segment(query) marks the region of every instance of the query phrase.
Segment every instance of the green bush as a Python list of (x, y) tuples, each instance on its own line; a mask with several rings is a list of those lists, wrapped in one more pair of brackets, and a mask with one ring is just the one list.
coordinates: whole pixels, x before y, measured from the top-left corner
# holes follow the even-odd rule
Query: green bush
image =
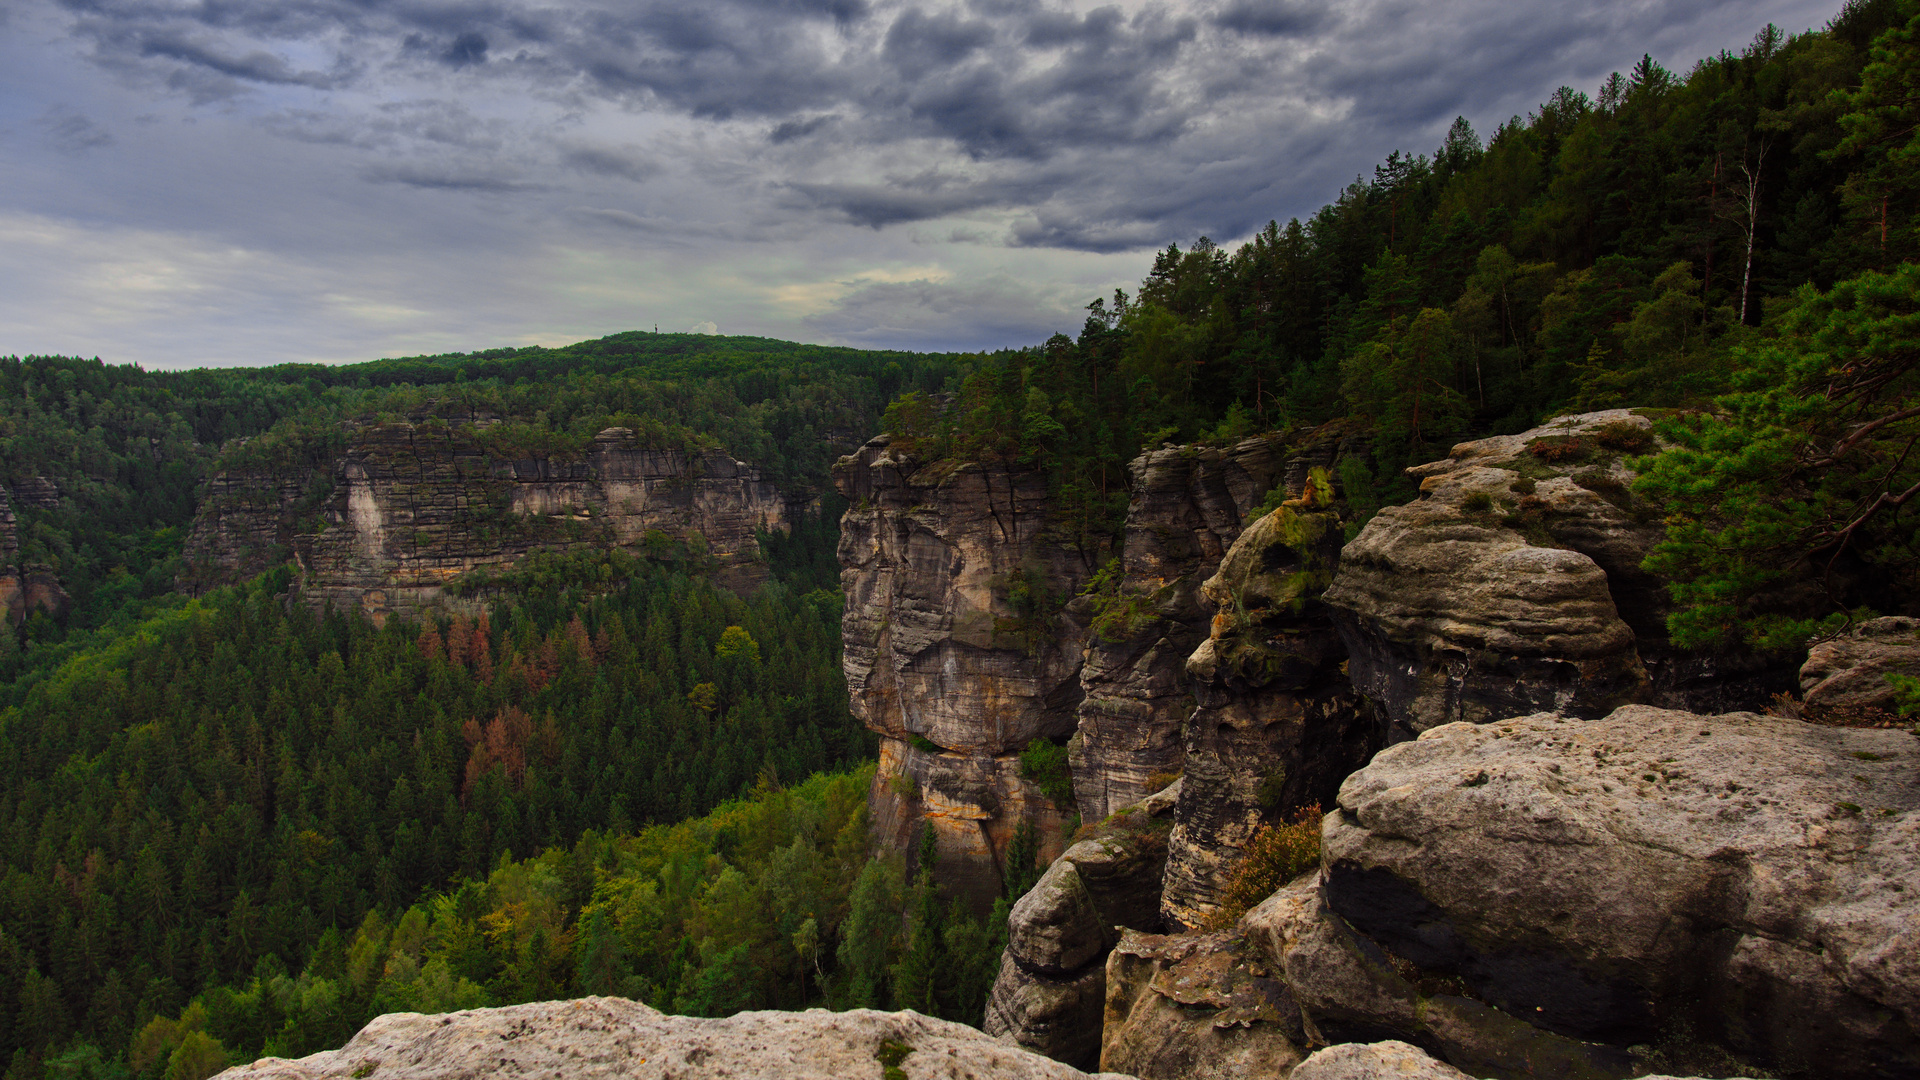
[(1022, 777), (1033, 783), (1058, 806), (1064, 808), (1074, 806), (1074, 799), (1067, 749), (1044, 738), (1035, 738), (1020, 755), (1020, 772)]

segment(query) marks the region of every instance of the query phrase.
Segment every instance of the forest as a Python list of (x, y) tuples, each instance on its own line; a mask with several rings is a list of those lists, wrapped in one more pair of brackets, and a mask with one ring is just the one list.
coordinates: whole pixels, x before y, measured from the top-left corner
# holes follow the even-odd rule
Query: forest
[[(1792, 37), (1766, 26), (1746, 46), (1674, 72), (1647, 57), (1588, 93), (1566, 87), (1484, 137), (1461, 119), (1432, 153), (1395, 152), (1306, 219), (1272, 224), (1230, 251), (1206, 238), (1158, 252), (1139, 288), (1092, 301), (1079, 334), (988, 354), (927, 356), (688, 335), (624, 334), (558, 349), (509, 349), (348, 365), (161, 372), (63, 357), (0, 358), (0, 479), (11, 493), (45, 479), (58, 499), (16, 503), (17, 565), (56, 573), (72, 603), (0, 632), (0, 1045), (7, 1075), (201, 1078), (232, 1061), (336, 1045), (373, 1014), (606, 992), (689, 1013), (874, 1003), (976, 1022), (1004, 931), (1004, 903), (985, 919), (946, 903), (917, 860), (870, 853), (864, 813), (872, 739), (849, 715), (840, 664), (836, 502), (762, 544), (773, 581), (749, 597), (719, 589), (694, 550), (535, 556), (488, 582), (485, 615), (385, 623), (288, 602), (288, 568), (190, 598), (175, 590), (199, 484), (219, 468), (282, 468), (328, 460), (348, 423), (419, 414), (492, 414), (495, 453), (572, 454), (603, 426), (628, 426), (652, 446), (720, 447), (763, 468), (785, 490), (824, 494), (835, 448), (885, 429), (921, 460), (1001, 460), (1046, 473), (1058, 531), (1109, 552), (1122, 532), (1130, 461), (1144, 446), (1334, 429), (1370, 435), (1373, 455), (1336, 476), (1357, 517), (1413, 494), (1399, 471), (1467, 437), (1523, 431), (1567, 409), (1651, 408), (1668, 450), (1641, 460), (1640, 492), (1665, 508), (1668, 537), (1653, 566), (1673, 583), (1672, 640), (1682, 648), (1793, 648), (1863, 612), (1920, 598), (1920, 458), (1920, 3), (1851, 0), (1824, 30)], [(1826, 594), (1791, 610), (1761, 601), (1812, 562)]]

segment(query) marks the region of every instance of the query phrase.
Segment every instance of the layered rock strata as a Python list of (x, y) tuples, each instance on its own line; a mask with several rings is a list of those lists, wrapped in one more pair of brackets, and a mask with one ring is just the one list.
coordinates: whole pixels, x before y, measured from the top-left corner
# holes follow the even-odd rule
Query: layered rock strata
[(1100, 1067), (1150, 1080), (1238, 1080), (1243, 1077), (1284, 1076), (1304, 1058), (1307, 1039), (1300, 1011), (1279, 971), (1266, 963), (1256, 943), (1238, 931), (1162, 936), (1128, 932), (1109, 957)]
[(852, 505), (842, 518), (839, 554), (845, 605), (843, 662), (854, 714), (882, 737), (881, 760), (870, 802), (876, 835), (883, 844), (911, 851), (923, 822), (934, 829), (939, 852), (935, 870), (942, 884), (983, 908), (1000, 892), (1003, 854), (1021, 820), (1034, 824), (1046, 860), (1058, 857), (1063, 810), (1020, 774), (1019, 752), (1037, 738), (1064, 741), (1075, 730), (1086, 629), (1066, 604), (1103, 560), (1104, 551), (1082, 549), (1053, 527), (1044, 475), (1013, 466), (941, 463), (924, 467), (881, 435), (835, 465), (835, 482)]
[[(44, 566), (21, 565), (18, 538), (18, 521), (7, 492), (0, 488), (0, 624), (16, 628), (34, 611), (57, 615), (66, 610), (69, 600), (56, 575)], [(49, 489), (53, 486), (47, 481), (39, 481)]]
[(1873, 619), (1859, 626), (1850, 634), (1813, 645), (1799, 674), (1804, 714), (1813, 719), (1842, 721), (1891, 720), (1898, 706), (1898, 690), (1889, 675), (1920, 680), (1920, 619), (1897, 616)]
[(1399, 1038), (1422, 1045), (1472, 1075), (1626, 1076), (1677, 1063), (1837, 1078), (1906, 1076), (1920, 1071), (1920, 774), (1920, 742), (1904, 731), (1834, 728), (1751, 714), (1709, 716), (1628, 705), (1597, 721), (1539, 714), (1481, 725), (1450, 723), (1384, 751), (1345, 783), (1323, 830), (1322, 879), (1314, 889), (1283, 891), (1250, 913), (1241, 925), (1281, 970), (1316, 1037), (1329, 1042)]
[(1278, 435), (1245, 440), (1230, 448), (1170, 447), (1145, 453), (1130, 463), (1131, 496), (1120, 564), (1106, 591), (1086, 602), (1096, 611), (1081, 678), (1085, 698), (1079, 709), (1076, 735), (1070, 748), (1076, 803), (1086, 819), (1095, 820), (1137, 800), (1181, 767), (1181, 728), (1193, 705), (1183, 670), (1187, 656), (1205, 635), (1214, 607), (1199, 596), (1200, 587), (1241, 532), (1246, 514), (1275, 485), (1297, 472), (1296, 491), (1310, 462), (1332, 457), (1338, 442), (1323, 439), (1325, 454), (1287, 453)]
[(1330, 805), (1341, 781), (1384, 744), (1387, 732), (1373, 707), (1353, 690), (1345, 672), (1346, 649), (1319, 597), (1339, 563), (1342, 531), (1337, 515), (1302, 504), (1280, 507), (1248, 528), (1200, 591), (1214, 611), (1209, 634), (1188, 659), (1187, 672), (1197, 705), (1184, 728), (1182, 796), (1176, 809), (1161, 911), (1171, 926), (1203, 925), (1214, 913), (1247, 841), (1264, 824), (1277, 823), (1301, 805)]
[(448, 606), (447, 583), (478, 568), (508, 566), (531, 552), (685, 543), (716, 563), (721, 581), (745, 590), (765, 579), (754, 530), (786, 528), (790, 514), (786, 499), (751, 466), (717, 452), (642, 449), (627, 428), (606, 429), (579, 455), (541, 453), (510, 461), (489, 450), (482, 434), (491, 421), (484, 418), (387, 423), (353, 427), (344, 449), (330, 464), (306, 470), (264, 471), (214, 477), (207, 489), (186, 549), (195, 585), (242, 577), (274, 561), (276, 551), (290, 551), (304, 572), (303, 594), (312, 601), (362, 609), (375, 619)]
[(485, 1076), (512, 1076), (538, 1080), (685, 1080), (695, 1077), (764, 1078), (768, 1080), (846, 1080), (857, 1077), (902, 1076), (914, 1080), (1084, 1080), (1087, 1073), (997, 1041), (970, 1027), (909, 1012), (745, 1012), (719, 1019), (664, 1015), (643, 1004), (619, 998), (594, 997), (429, 1016), (412, 1013), (387, 1014), (372, 1021), (341, 1048), (294, 1060), (268, 1058), (218, 1074), (221, 1080), (344, 1080), (374, 1076), (386, 1080), (463, 1080)]
[(986, 1008), (983, 1030), (1056, 1060), (1089, 1069), (1099, 1062), (1108, 955), (1124, 930), (1159, 930), (1159, 899), (1166, 858), (1166, 836), (1180, 784), (1173, 786), (1115, 814), (1089, 837), (1072, 845), (1014, 905), (1008, 920), (1008, 944)]

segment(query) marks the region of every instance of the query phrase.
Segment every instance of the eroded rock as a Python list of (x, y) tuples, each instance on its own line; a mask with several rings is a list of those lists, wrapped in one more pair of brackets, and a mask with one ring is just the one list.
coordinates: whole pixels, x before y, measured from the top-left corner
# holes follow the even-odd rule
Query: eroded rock
[(1481, 725), (1453, 723), (1387, 749), (1347, 781), (1324, 827), (1321, 900), (1277, 897), (1248, 916), (1249, 933), (1280, 967), (1311, 1022), (1329, 1042), (1400, 1038), (1427, 1046), (1473, 1075), (1517, 1075), (1525, 1063), (1556, 1062), (1554, 1075), (1623, 1076), (1658, 1061), (1654, 1048), (1677, 1044), (1709, 1056), (1730, 1054), (1790, 1076), (1887, 1077), (1920, 1073), (1920, 775), (1920, 742), (1907, 732), (1823, 727), (1753, 714), (1710, 716), (1628, 705), (1597, 721), (1538, 714)]
[(1073, 733), (1082, 695), (1079, 678), (1086, 632), (1064, 608), (1102, 555), (1078, 549), (1052, 529), (1044, 475), (1010, 466), (942, 463), (924, 468), (881, 435), (835, 465), (835, 482), (853, 504), (842, 518), (843, 660), (853, 713), (882, 737), (881, 761), (870, 802), (876, 834), (885, 843), (908, 851), (922, 820), (934, 826), (942, 849), (936, 872), (942, 884), (971, 897), (978, 908), (997, 894), (1004, 850), (1021, 820), (1031, 822), (1044, 842), (1056, 843), (1061, 809), (1019, 775), (1017, 754), (1035, 738), (1064, 739)]
[(1417, 1047), (1398, 1040), (1367, 1044), (1347, 1043), (1324, 1048), (1313, 1053), (1290, 1074), (1290, 1080), (1473, 1080), (1466, 1074), (1436, 1060)]
[(1130, 463), (1131, 493), (1120, 571), (1109, 592), (1088, 601), (1101, 609), (1087, 644), (1076, 738), (1071, 746), (1076, 800), (1083, 815), (1093, 821), (1137, 800), (1154, 787), (1154, 777), (1179, 771), (1183, 752), (1180, 730), (1193, 705), (1183, 672), (1187, 656), (1206, 635), (1214, 606), (1199, 596), (1199, 588), (1240, 533), (1246, 513), (1296, 465), (1280, 435), (1245, 440), (1228, 449), (1188, 446), (1149, 451)]
[[(1561, 418), (1525, 433), (1459, 444), (1445, 460), (1407, 470), (1421, 482), (1421, 497), (1411, 504), (1383, 509), (1342, 553), (1340, 571), (1325, 595), (1350, 649), (1353, 685), (1385, 708), (1395, 723), (1414, 733), (1455, 720), (1481, 721), (1546, 709), (1581, 716), (1601, 716), (1618, 705), (1650, 699), (1654, 688), (1636, 645), (1635, 624), (1643, 634), (1661, 633), (1661, 589), (1638, 565), (1663, 534), (1661, 522), (1633, 497), (1623, 453), (1598, 442), (1602, 430), (1639, 432), (1651, 446), (1650, 422), (1623, 409)], [(1581, 449), (1562, 458), (1537, 455), (1529, 448), (1577, 443)]]
[(984, 1030), (1052, 1058), (1084, 1068), (1097, 1064), (1101, 1050), (1102, 1013), (1105, 1006), (1107, 956), (1124, 929), (1153, 931), (1159, 929), (1159, 898), (1166, 857), (1166, 833), (1179, 782), (1172, 787), (1115, 814), (1094, 835), (1071, 846), (1015, 904), (1009, 917), (1009, 941), (986, 1011)]
[(1087, 1073), (995, 1040), (972, 1028), (910, 1012), (746, 1012), (720, 1019), (668, 1016), (640, 1003), (617, 998), (596, 997), (436, 1015), (397, 1013), (377, 1017), (342, 1047), (296, 1060), (268, 1058), (218, 1074), (224, 1080), (340, 1080), (373, 1077), (389, 1080), (467, 1080), (480, 1077), (514, 1076), (537, 1080), (685, 1080), (692, 1077), (731, 1077), (770, 1080), (840, 1080), (881, 1076), (884, 1059), (912, 1080), (1083, 1080)]
[(1214, 611), (1209, 634), (1188, 660), (1187, 671), (1198, 706), (1185, 723), (1182, 796), (1175, 815), (1162, 910), (1171, 925), (1202, 926), (1215, 912), (1245, 844), (1262, 824), (1277, 823), (1298, 806), (1330, 804), (1341, 781), (1385, 742), (1386, 730), (1372, 705), (1353, 691), (1345, 671), (1346, 649), (1318, 595), (1332, 578), (1340, 556), (1341, 524), (1334, 513), (1283, 506), (1252, 525), (1240, 536), (1201, 592)]
[(497, 457), (483, 434), (496, 420), (477, 416), (352, 426), (344, 449), (332, 462), (304, 469), (260, 470), (214, 476), (205, 488), (187, 546), (182, 588), (192, 592), (245, 577), (292, 555), (303, 569), (302, 595), (312, 603), (364, 610), (373, 619), (461, 606), (445, 593), (447, 583), (480, 567), (507, 567), (534, 550), (648, 549), (650, 542), (687, 543), (715, 563), (718, 580), (744, 591), (765, 580), (754, 531), (787, 528), (791, 512), (785, 497), (752, 466), (715, 451), (654, 450), (639, 446), (628, 428), (603, 429), (578, 458), (544, 453), (513, 461)]
[(1857, 627), (1852, 634), (1814, 645), (1799, 673), (1804, 709), (1811, 717), (1841, 719), (1892, 717), (1896, 707), (1896, 690), (1886, 676), (1920, 677), (1920, 619), (1900, 616), (1874, 619)]
[(1253, 1076), (1281, 1076), (1302, 1060), (1305, 1035), (1299, 1010), (1278, 971), (1269, 967), (1257, 946), (1237, 932), (1161, 936), (1128, 932), (1108, 958), (1106, 1003), (1100, 1067), (1153, 1080), (1232, 1080)]

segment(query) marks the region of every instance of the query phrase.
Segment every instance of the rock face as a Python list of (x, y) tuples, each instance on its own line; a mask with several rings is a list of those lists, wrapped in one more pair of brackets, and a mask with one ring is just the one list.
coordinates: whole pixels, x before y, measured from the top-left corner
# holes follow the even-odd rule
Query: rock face
[(1896, 707), (1896, 690), (1886, 677), (1891, 674), (1920, 679), (1920, 619), (1897, 616), (1871, 620), (1858, 627), (1851, 635), (1813, 645), (1799, 675), (1805, 714), (1816, 719), (1877, 719), (1891, 715)]
[(1103, 609), (1094, 621), (1080, 680), (1085, 696), (1079, 708), (1076, 736), (1070, 748), (1076, 801), (1083, 816), (1094, 821), (1139, 799), (1155, 786), (1154, 777), (1179, 771), (1183, 750), (1180, 733), (1193, 704), (1184, 675), (1185, 659), (1205, 636), (1214, 606), (1199, 595), (1200, 587), (1241, 532), (1245, 516), (1276, 483), (1302, 484), (1311, 454), (1286, 455), (1286, 445), (1278, 436), (1247, 439), (1228, 449), (1179, 447), (1149, 451), (1130, 463), (1131, 495), (1119, 574), (1095, 601)]
[(841, 520), (844, 664), (854, 714), (882, 737), (881, 761), (871, 799), (874, 829), (883, 844), (909, 851), (923, 820), (934, 828), (939, 847), (937, 873), (942, 883), (983, 907), (1000, 891), (1001, 857), (1020, 820), (1034, 824), (1046, 860), (1058, 856), (1062, 810), (1019, 774), (1018, 752), (1038, 737), (1064, 741), (1075, 729), (1086, 630), (1064, 606), (1100, 562), (1103, 552), (1080, 550), (1052, 529), (1044, 476), (1008, 466), (936, 465), (922, 469), (881, 435), (835, 465), (835, 481), (852, 505)]
[[(0, 622), (15, 628), (36, 610), (57, 616), (66, 609), (69, 599), (55, 575), (47, 568), (21, 565), (18, 541), (18, 522), (7, 493), (0, 488)], [(50, 489), (52, 485), (44, 480), (40, 482)]]
[(209, 484), (187, 545), (191, 588), (247, 575), (276, 560), (273, 552), (290, 550), (305, 572), (304, 595), (314, 602), (361, 608), (378, 621), (395, 612), (414, 613), (448, 605), (444, 585), (475, 568), (508, 566), (530, 552), (687, 542), (718, 562), (721, 580), (744, 589), (766, 577), (757, 557), (755, 529), (784, 529), (790, 517), (786, 500), (754, 468), (718, 452), (640, 449), (626, 428), (602, 430), (584, 452), (570, 458), (550, 452), (508, 461), (489, 450), (484, 435), (492, 420), (479, 418), (365, 425), (351, 429), (344, 450), (330, 463), (307, 468), (216, 476)]
[(1100, 1058), (1107, 957), (1123, 929), (1152, 931), (1159, 928), (1159, 899), (1166, 858), (1166, 833), (1179, 790), (1178, 781), (1170, 788), (1118, 812), (1092, 836), (1070, 847), (1014, 905), (1009, 917), (1009, 942), (985, 1012), (984, 1031), (1081, 1069), (1092, 1067)]
[(1630, 705), (1596, 721), (1537, 714), (1483, 725), (1447, 724), (1384, 751), (1347, 781), (1323, 829), (1323, 882), (1314, 894), (1277, 894), (1242, 922), (1285, 977), (1314, 1031), (1325, 1041), (1399, 1038), (1426, 1046), (1469, 1074), (1619, 1077), (1663, 1065), (1742, 1060), (1786, 1074), (1842, 1078), (1920, 1074), (1920, 781), (1920, 742), (1907, 732), (1835, 728), (1743, 713), (1711, 717)]
[(1385, 743), (1386, 730), (1372, 705), (1354, 692), (1345, 672), (1346, 650), (1319, 596), (1339, 564), (1342, 529), (1334, 513), (1284, 505), (1250, 526), (1200, 590), (1214, 611), (1209, 634), (1188, 659), (1187, 671), (1198, 706), (1185, 725), (1182, 796), (1176, 810), (1161, 910), (1171, 926), (1202, 926), (1215, 911), (1244, 845), (1263, 823), (1276, 823), (1300, 805), (1330, 805), (1341, 781)]
[(1306, 1037), (1301, 1014), (1278, 970), (1266, 964), (1256, 944), (1234, 931), (1164, 937), (1128, 932), (1109, 958), (1101, 1068), (1132, 1073), (1146, 1080), (1237, 1080), (1244, 1077), (1283, 1076), (1302, 1059)]
[(1631, 493), (1627, 456), (1654, 448), (1650, 421), (1623, 409), (1560, 418), (1525, 433), (1459, 444), (1446, 459), (1408, 470), (1422, 485), (1416, 502), (1382, 510), (1343, 552), (1340, 572), (1325, 596), (1349, 645), (1353, 683), (1409, 734), (1457, 720), (1480, 721), (1544, 710), (1592, 718), (1628, 702), (1647, 702), (1711, 712), (1763, 706), (1772, 693), (1790, 688), (1790, 670), (1760, 658), (1679, 656), (1665, 643), (1665, 587), (1639, 565), (1665, 532), (1656, 510)]
[(735, 1077), (744, 1080), (839, 1080), (880, 1076), (889, 1065), (910, 1080), (1083, 1080), (1086, 1073), (994, 1040), (972, 1028), (910, 1012), (746, 1012), (720, 1020), (667, 1015), (626, 999), (598, 997), (429, 1016), (405, 1012), (377, 1017), (342, 1048), (294, 1060), (268, 1058), (218, 1074), (224, 1080), (330, 1080), (374, 1076), (395, 1080), (475, 1080), (480, 1077), (514, 1076), (537, 1080), (687, 1080), (697, 1077)]

